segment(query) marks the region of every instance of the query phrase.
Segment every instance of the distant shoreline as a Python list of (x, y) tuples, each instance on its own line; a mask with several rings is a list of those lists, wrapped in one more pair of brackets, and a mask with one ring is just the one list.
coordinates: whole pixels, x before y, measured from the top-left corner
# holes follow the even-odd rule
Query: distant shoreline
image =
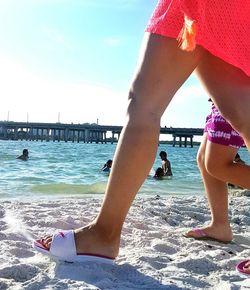
[[(92, 124), (87, 123), (81, 124), (66, 124), (58, 122), (54, 123), (21, 122), (4, 121), (0, 121), (0, 139), (5, 140), (15, 140), (38, 141), (54, 141), (93, 143), (116, 143), (119, 139), (123, 127), (121, 126)], [(160, 127), (160, 136), (167, 135), (172, 136), (172, 142), (173, 146), (185, 147), (189, 146), (193, 147), (194, 137), (199, 137), (203, 135), (203, 128), (182, 128), (166, 127)]]
[[(161, 140), (160, 139), (159, 144), (162, 144), (173, 145), (173, 141), (167, 140)], [(201, 142), (195, 141), (193, 141), (193, 146), (199, 146)], [(191, 146), (191, 142), (188, 141), (187, 144), (188, 148), (189, 147)], [(179, 147), (178, 143), (176, 146), (177, 147)], [(185, 147), (183, 145), (183, 143), (181, 147)]]

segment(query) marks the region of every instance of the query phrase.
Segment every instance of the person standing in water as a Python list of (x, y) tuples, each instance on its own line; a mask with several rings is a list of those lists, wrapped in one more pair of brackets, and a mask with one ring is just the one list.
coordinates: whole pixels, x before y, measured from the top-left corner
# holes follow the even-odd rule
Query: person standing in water
[(28, 149), (23, 149), (23, 151), (22, 155), (18, 156), (17, 159), (20, 159), (26, 161), (29, 159), (29, 154)]
[(167, 158), (167, 152), (165, 151), (161, 151), (159, 155), (162, 161), (162, 167), (164, 175), (165, 176), (172, 176), (173, 174), (172, 175), (171, 164), (170, 162)]
[(103, 172), (110, 172), (112, 165), (112, 163), (113, 161), (109, 159), (104, 165), (102, 169)]

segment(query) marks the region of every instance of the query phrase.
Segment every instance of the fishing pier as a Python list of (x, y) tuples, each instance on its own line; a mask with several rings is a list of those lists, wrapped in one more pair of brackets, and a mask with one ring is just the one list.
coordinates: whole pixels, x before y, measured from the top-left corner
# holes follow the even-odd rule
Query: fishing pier
[[(67, 142), (102, 143), (114, 143), (118, 141), (123, 126), (115, 126), (92, 124), (87, 123), (83, 124), (45, 123), (20, 122), (4, 121), (0, 121), (0, 140), (16, 140), (39, 141), (48, 141), (58, 142), (62, 141)], [(197, 128), (183, 128), (161, 127), (160, 132), (161, 135), (172, 135), (173, 139), (173, 146), (179, 145), (179, 147), (187, 147), (188, 143), (193, 148), (193, 136), (203, 136), (203, 129)]]

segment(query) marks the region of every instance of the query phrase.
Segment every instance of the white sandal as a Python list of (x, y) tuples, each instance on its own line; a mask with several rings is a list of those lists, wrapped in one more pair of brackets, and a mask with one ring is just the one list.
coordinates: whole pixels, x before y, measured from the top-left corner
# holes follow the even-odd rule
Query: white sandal
[(74, 232), (73, 230), (69, 230), (65, 231), (59, 231), (53, 235), (51, 245), (49, 249), (43, 245), (43, 239), (33, 241), (33, 246), (37, 251), (50, 257), (56, 260), (70, 262), (91, 262), (104, 263), (113, 264), (115, 259), (110, 257), (94, 254), (89, 253), (77, 254), (76, 251)]

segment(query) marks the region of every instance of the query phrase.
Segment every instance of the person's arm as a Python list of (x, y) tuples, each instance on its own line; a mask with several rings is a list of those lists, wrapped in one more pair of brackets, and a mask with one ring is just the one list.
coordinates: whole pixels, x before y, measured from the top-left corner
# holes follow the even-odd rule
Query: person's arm
[(163, 160), (162, 163), (162, 168), (164, 172), (164, 175), (166, 175), (167, 171), (167, 165), (165, 160)]
[(171, 168), (171, 164), (169, 160), (167, 160), (167, 168), (166, 175), (168, 176), (172, 176), (173, 175), (172, 172)]

